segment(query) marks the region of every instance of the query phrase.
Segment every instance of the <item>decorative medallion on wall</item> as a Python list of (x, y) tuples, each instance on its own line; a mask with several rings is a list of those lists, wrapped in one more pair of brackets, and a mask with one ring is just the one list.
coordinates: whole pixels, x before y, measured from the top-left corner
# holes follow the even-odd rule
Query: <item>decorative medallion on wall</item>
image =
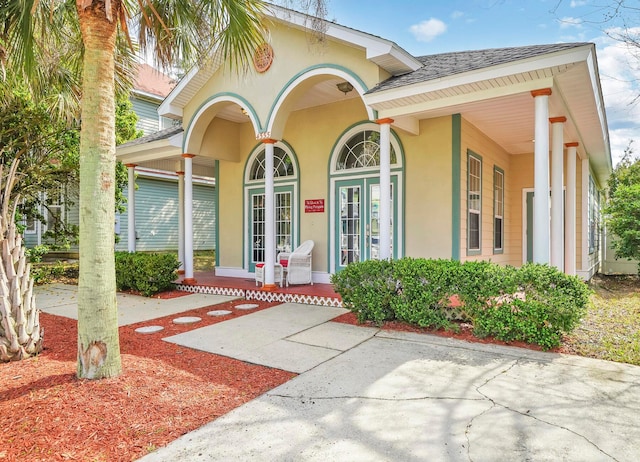
[(253, 60), (255, 69), (260, 73), (266, 72), (270, 67), (273, 61), (274, 55), (273, 49), (270, 44), (266, 43), (262, 43), (255, 51)]

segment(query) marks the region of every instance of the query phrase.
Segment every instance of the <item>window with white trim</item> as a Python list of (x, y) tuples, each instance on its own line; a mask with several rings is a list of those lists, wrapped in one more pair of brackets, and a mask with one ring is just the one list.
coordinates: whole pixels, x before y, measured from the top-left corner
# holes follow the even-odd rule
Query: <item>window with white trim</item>
[(54, 234), (64, 227), (64, 201), (62, 193), (58, 193), (51, 197), (48, 197), (45, 205), (45, 210), (46, 230)]
[(588, 238), (589, 252), (590, 254), (596, 252), (599, 248), (599, 193), (592, 177), (590, 175), (589, 180), (588, 203)]
[(24, 217), (21, 223), (24, 227), (24, 234), (37, 234), (37, 226), (39, 222), (34, 216), (26, 216), (23, 212), (23, 217)]
[(467, 187), (468, 191), (467, 206), (467, 251), (469, 255), (478, 254), (481, 252), (481, 214), (482, 202), (481, 198), (482, 178), (482, 161), (480, 157), (468, 151)]
[(494, 176), (493, 180), (494, 188), (494, 232), (493, 230), (494, 238), (494, 253), (502, 253), (504, 249), (504, 173), (499, 167), (494, 167)]

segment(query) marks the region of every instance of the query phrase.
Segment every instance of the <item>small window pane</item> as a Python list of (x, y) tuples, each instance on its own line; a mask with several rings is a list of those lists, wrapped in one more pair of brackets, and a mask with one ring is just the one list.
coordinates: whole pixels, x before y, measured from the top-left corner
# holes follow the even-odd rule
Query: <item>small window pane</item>
[(502, 250), (504, 243), (503, 239), (504, 229), (503, 230), (504, 222), (504, 173), (500, 170), (496, 168), (494, 171), (494, 250)]
[(467, 180), (468, 188), (467, 204), (468, 212), (468, 251), (480, 251), (481, 231), (480, 227), (481, 219), (481, 214), (482, 202), (481, 198), (482, 180), (481, 174), (482, 170), (481, 160), (473, 155), (468, 155), (468, 176)]
[[(293, 162), (286, 152), (281, 148), (276, 146), (274, 149), (274, 177), (285, 177), (294, 175)], [(255, 158), (250, 171), (250, 180), (262, 180), (265, 176), (265, 161), (266, 153), (264, 148)]]
[[(379, 146), (380, 135), (378, 131), (368, 130), (364, 130), (348, 140), (343, 147), (338, 157), (337, 161), (336, 170), (342, 170), (380, 166), (380, 144)], [(397, 158), (393, 146), (391, 146), (390, 157), (390, 162), (392, 165), (397, 163)]]

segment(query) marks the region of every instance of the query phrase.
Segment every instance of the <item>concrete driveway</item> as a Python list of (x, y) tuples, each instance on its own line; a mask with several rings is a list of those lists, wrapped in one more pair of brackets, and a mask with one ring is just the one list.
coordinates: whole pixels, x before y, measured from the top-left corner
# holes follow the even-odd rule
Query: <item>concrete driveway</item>
[[(573, 356), (536, 352), (518, 348), (478, 344), (422, 334), (399, 333), (332, 322), (344, 309), (292, 304), (285, 304), (164, 339), (169, 342), (300, 373), (298, 377), (141, 459), (146, 462), (159, 461), (579, 461), (636, 461), (640, 459), (640, 367)], [(171, 300), (156, 300), (119, 294), (119, 325), (148, 320), (226, 301), (229, 297), (191, 295)], [(38, 288), (38, 307), (51, 313), (71, 317), (78, 315), (74, 287), (56, 285)]]
[[(147, 456), (142, 461), (445, 461), (636, 461), (640, 453), (640, 367), (558, 354), (534, 352), (517, 348), (476, 344), (426, 335), (380, 332), (292, 380)], [(328, 322), (323, 325), (326, 332), (336, 323)], [(259, 335), (260, 325), (255, 325), (254, 335)]]

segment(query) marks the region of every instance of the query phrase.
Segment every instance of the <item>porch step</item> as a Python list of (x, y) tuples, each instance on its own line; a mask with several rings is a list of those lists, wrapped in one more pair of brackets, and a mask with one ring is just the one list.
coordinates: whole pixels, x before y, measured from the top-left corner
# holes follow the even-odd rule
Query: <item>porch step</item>
[(254, 300), (271, 302), (292, 303), (298, 303), (311, 305), (335, 307), (342, 308), (342, 302), (340, 298), (336, 297), (298, 293), (292, 292), (290, 287), (286, 292), (277, 290), (273, 291), (266, 291), (259, 289), (250, 289), (192, 284), (187, 284), (177, 283), (176, 289), (182, 291), (193, 293), (234, 296), (244, 298), (247, 300)]

